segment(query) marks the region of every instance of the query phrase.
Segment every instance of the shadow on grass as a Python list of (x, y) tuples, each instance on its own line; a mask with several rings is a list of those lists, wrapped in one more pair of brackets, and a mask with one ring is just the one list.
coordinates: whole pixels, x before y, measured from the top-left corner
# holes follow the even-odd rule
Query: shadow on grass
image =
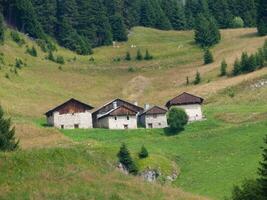
[(240, 36), (240, 38), (245, 38), (243, 39), (247, 38), (250, 38), (259, 37), (258, 33), (256, 32), (252, 32), (254, 33), (248, 33)]
[(167, 136), (175, 136), (181, 133), (184, 129), (177, 129), (165, 128), (164, 131), (164, 135)]

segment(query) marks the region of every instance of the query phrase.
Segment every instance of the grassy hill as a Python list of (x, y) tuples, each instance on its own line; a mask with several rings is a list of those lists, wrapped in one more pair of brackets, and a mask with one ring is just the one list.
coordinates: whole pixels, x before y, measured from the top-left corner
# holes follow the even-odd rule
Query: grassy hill
[[(45, 59), (47, 53), (42, 52), (34, 41), (21, 34), (27, 43), (20, 48), (10, 37), (10, 29), (6, 33), (7, 42), (0, 49), (4, 62), (0, 71), (0, 103), (13, 119), (21, 142), (22, 151), (0, 155), (5, 162), (0, 162), (0, 171), (1, 198), (8, 199), (20, 198), (56, 199), (67, 199), (71, 198), (85, 199), (90, 195), (96, 199), (192, 199), (197, 198), (183, 192), (179, 188), (194, 194), (216, 199), (221, 199), (229, 194), (233, 185), (238, 184), (245, 178), (255, 177), (260, 153), (260, 148), (267, 124), (267, 89), (264, 85), (259, 88), (253, 87), (258, 81), (267, 79), (267, 68), (249, 74), (236, 77), (218, 77), (220, 62), (225, 58), (229, 65), (229, 72), (236, 57), (240, 56), (243, 51), (254, 52), (264, 43), (265, 37), (257, 37), (255, 29), (222, 30), (222, 42), (212, 49), (215, 59), (215, 63), (203, 66), (202, 57), (203, 51), (194, 44), (193, 32), (161, 31), (138, 27), (131, 30), (129, 42), (116, 44), (116, 49), (112, 46), (97, 48), (92, 56), (80, 56), (60, 47), (55, 54), (64, 57), (66, 64), (60, 65)], [(43, 112), (73, 96), (96, 107), (114, 98), (119, 97), (134, 101), (138, 101), (141, 105), (145, 103), (164, 105), (167, 100), (183, 91), (193, 92), (206, 98), (204, 109), (207, 120), (189, 125), (184, 132), (176, 136), (169, 136), (162, 130), (110, 131), (106, 130), (66, 131), (62, 133), (56, 129), (43, 127), (44, 120)], [(144, 168), (149, 165), (161, 168), (166, 175), (175, 169), (180, 172), (179, 179), (171, 186), (149, 185), (131, 177), (126, 177), (115, 171), (116, 153), (122, 141), (126, 142), (135, 157), (142, 144), (146, 145), (151, 155), (150, 159), (138, 163), (139, 167)], [(138, 47), (144, 53), (147, 48), (154, 57), (153, 61), (134, 61)], [(187, 75), (193, 81), (196, 71), (200, 71), (203, 81), (200, 85), (185, 85)], [(19, 58), (28, 65), (18, 71), (17, 75), (9, 70), (14, 68), (16, 58)], [(26, 53), (26, 46), (36, 46), (39, 57), (33, 57)], [(131, 52), (133, 61), (125, 61), (124, 57), (127, 51)], [(7, 182), (7, 174), (11, 177)], [(137, 48), (130, 47), (135, 44)], [(94, 61), (89, 60), (93, 57)]]

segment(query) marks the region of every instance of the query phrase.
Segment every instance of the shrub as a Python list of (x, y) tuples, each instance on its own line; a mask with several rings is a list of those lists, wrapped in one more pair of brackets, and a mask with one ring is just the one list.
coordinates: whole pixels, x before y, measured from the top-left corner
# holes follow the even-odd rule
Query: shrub
[(65, 64), (65, 61), (63, 56), (57, 56), (56, 63), (63, 64)]
[(19, 69), (21, 69), (23, 64), (22, 60), (18, 58), (16, 58), (15, 63), (15, 67)]
[(114, 59), (113, 57), (113, 62), (120, 62), (121, 60), (121, 58), (119, 57), (115, 57)]
[(130, 61), (131, 59), (131, 57), (130, 52), (127, 52), (125, 58), (126, 61)]
[(204, 62), (205, 64), (209, 64), (214, 62), (213, 56), (210, 50), (209, 49), (205, 49), (204, 54)]
[(34, 57), (37, 57), (37, 51), (35, 47), (33, 45), (32, 48), (27, 47), (27, 48), (26, 52), (30, 55)]
[(201, 81), (201, 77), (199, 72), (197, 71), (194, 82), (195, 85), (199, 84)]
[(189, 77), (187, 75), (186, 80), (186, 85), (189, 85), (190, 83)]
[(126, 145), (124, 144), (122, 144), (119, 151), (117, 155), (118, 158), (120, 163), (125, 167), (130, 174), (137, 175), (138, 171), (138, 169), (131, 156), (129, 151), (128, 150)]
[(184, 126), (188, 123), (188, 116), (184, 110), (182, 109), (173, 107), (173, 108), (170, 109), (168, 113), (167, 120), (171, 130), (178, 131), (184, 130)]
[(140, 159), (143, 159), (148, 157), (149, 155), (147, 150), (144, 145), (143, 145), (141, 149), (141, 150), (138, 155)]
[(234, 19), (233, 19), (231, 24), (232, 28), (243, 28), (244, 26), (244, 22), (242, 18), (240, 17), (234, 17)]
[(223, 60), (221, 64), (220, 71), (220, 76), (224, 76), (227, 75), (227, 66), (228, 66), (225, 60)]
[(136, 68), (131, 66), (129, 67), (128, 68), (128, 72), (136, 72)]
[(58, 68), (61, 72), (63, 70), (62, 66), (59, 66)]
[(49, 53), (47, 59), (51, 61), (55, 62), (55, 58), (52, 51), (49, 51)]
[(90, 57), (89, 61), (92, 62), (96, 61), (95, 60), (94, 57)]
[(12, 40), (18, 44), (20, 46), (24, 45), (25, 44), (25, 40), (24, 39), (20, 37), (19, 33), (16, 31), (11, 31), (10, 35)]
[(146, 53), (144, 59), (147, 60), (152, 60), (153, 58), (152, 54), (151, 56), (148, 50), (146, 50)]
[(6, 73), (5, 76), (6, 79), (10, 79), (10, 77), (8, 73)]
[(138, 49), (136, 57), (136, 60), (140, 60), (138, 61), (143, 60), (143, 57), (140, 49)]

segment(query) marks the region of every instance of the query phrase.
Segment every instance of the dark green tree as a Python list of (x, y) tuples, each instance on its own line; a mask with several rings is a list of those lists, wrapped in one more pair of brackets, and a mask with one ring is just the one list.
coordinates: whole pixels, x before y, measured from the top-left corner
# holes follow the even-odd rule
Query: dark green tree
[(263, 147), (263, 151), (262, 155), (263, 159), (260, 163), (260, 169), (259, 167), (258, 171), (260, 178), (258, 180), (260, 192), (261, 196), (266, 198), (267, 196), (267, 134), (265, 138), (264, 137), (264, 142), (265, 146)]
[(149, 52), (147, 49), (144, 57), (145, 60), (152, 60), (153, 58), (153, 57)]
[(228, 66), (225, 60), (224, 59), (221, 63), (220, 70), (220, 76), (224, 76), (227, 75), (227, 68)]
[(209, 49), (205, 49), (204, 54), (204, 64), (209, 64), (214, 62), (214, 59), (212, 53)]
[(153, 10), (153, 8), (150, 2), (150, 0), (141, 0), (140, 9), (140, 25), (147, 27), (154, 27), (155, 23), (155, 10)]
[(140, 49), (137, 50), (136, 60), (140, 60), (138, 61), (143, 60), (143, 56)]
[(133, 160), (131, 156), (129, 151), (128, 150), (126, 145), (124, 144), (122, 144), (119, 151), (117, 155), (120, 163), (125, 167), (130, 174), (137, 175), (138, 171), (138, 169)]
[(237, 76), (237, 75), (241, 74), (241, 64), (239, 59), (236, 59), (234, 63), (234, 65), (232, 73), (233, 76)]
[(144, 145), (143, 145), (141, 149), (141, 150), (138, 155), (140, 159), (143, 159), (148, 157), (149, 155), (148, 151), (147, 150)]
[(203, 47), (209, 47), (219, 43), (219, 42), (221, 38), (220, 32), (218, 28), (214, 19), (212, 18), (207, 18), (203, 15), (199, 15), (197, 19), (197, 21), (195, 31), (195, 39), (196, 43)]
[(174, 107), (170, 109), (167, 116), (167, 121), (171, 130), (176, 131), (180, 131), (184, 130), (184, 126), (188, 123), (188, 116), (185, 111), (179, 108), (176, 108)]
[(127, 32), (122, 16), (120, 14), (116, 14), (110, 17), (110, 24), (112, 29), (113, 39), (113, 40), (118, 41), (127, 41), (128, 37), (127, 36)]
[(267, 0), (258, 0), (258, 5), (257, 20), (257, 24), (258, 32), (260, 36), (264, 36), (267, 35)]
[(199, 72), (197, 71), (194, 82), (195, 86), (196, 85), (200, 83), (201, 83), (201, 76)]
[(127, 28), (131, 28), (131, 27), (139, 25), (140, 19), (140, 0), (122, 0), (122, 13), (125, 23), (127, 27)]
[(4, 43), (5, 36), (4, 33), (5, 32), (4, 27), (4, 20), (2, 15), (0, 12), (0, 45)]
[(15, 135), (15, 130), (14, 126), (12, 129), (11, 121), (10, 119), (6, 119), (4, 115), (4, 112), (1, 106), (0, 107), (0, 150), (3, 151), (13, 151), (17, 149), (18, 147), (19, 141), (16, 140)]
[(126, 52), (125, 60), (130, 61), (131, 59), (131, 55), (129, 51)]

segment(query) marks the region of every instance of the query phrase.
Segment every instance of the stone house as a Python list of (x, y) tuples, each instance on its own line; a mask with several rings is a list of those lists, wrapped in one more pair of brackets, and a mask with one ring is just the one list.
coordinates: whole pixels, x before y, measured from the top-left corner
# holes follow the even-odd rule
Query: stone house
[(167, 112), (168, 111), (162, 108), (157, 106), (153, 106), (153, 107), (145, 109), (145, 110), (140, 116), (140, 123), (146, 128), (164, 128), (168, 127), (167, 120), (167, 115), (166, 117)]
[(118, 129), (135, 129), (137, 128), (138, 120), (138, 115), (143, 112), (143, 108), (139, 107), (137, 104), (133, 104), (129, 102), (119, 99), (115, 99), (96, 110), (92, 115), (93, 121), (93, 127), (96, 128)]
[(204, 99), (200, 97), (199, 97), (185, 92), (181, 94), (172, 99), (166, 103), (166, 107), (169, 109), (172, 107), (176, 107), (184, 109), (188, 116), (190, 122), (194, 121), (198, 121), (203, 119), (203, 115), (201, 106), (202, 106)]
[(89, 105), (72, 98), (66, 102), (52, 109), (45, 113), (45, 114), (47, 118), (47, 123), (49, 126), (53, 126), (57, 128), (64, 129), (73, 129), (77, 128), (86, 129), (91, 128), (93, 127), (91, 109), (92, 111), (93, 107)]

